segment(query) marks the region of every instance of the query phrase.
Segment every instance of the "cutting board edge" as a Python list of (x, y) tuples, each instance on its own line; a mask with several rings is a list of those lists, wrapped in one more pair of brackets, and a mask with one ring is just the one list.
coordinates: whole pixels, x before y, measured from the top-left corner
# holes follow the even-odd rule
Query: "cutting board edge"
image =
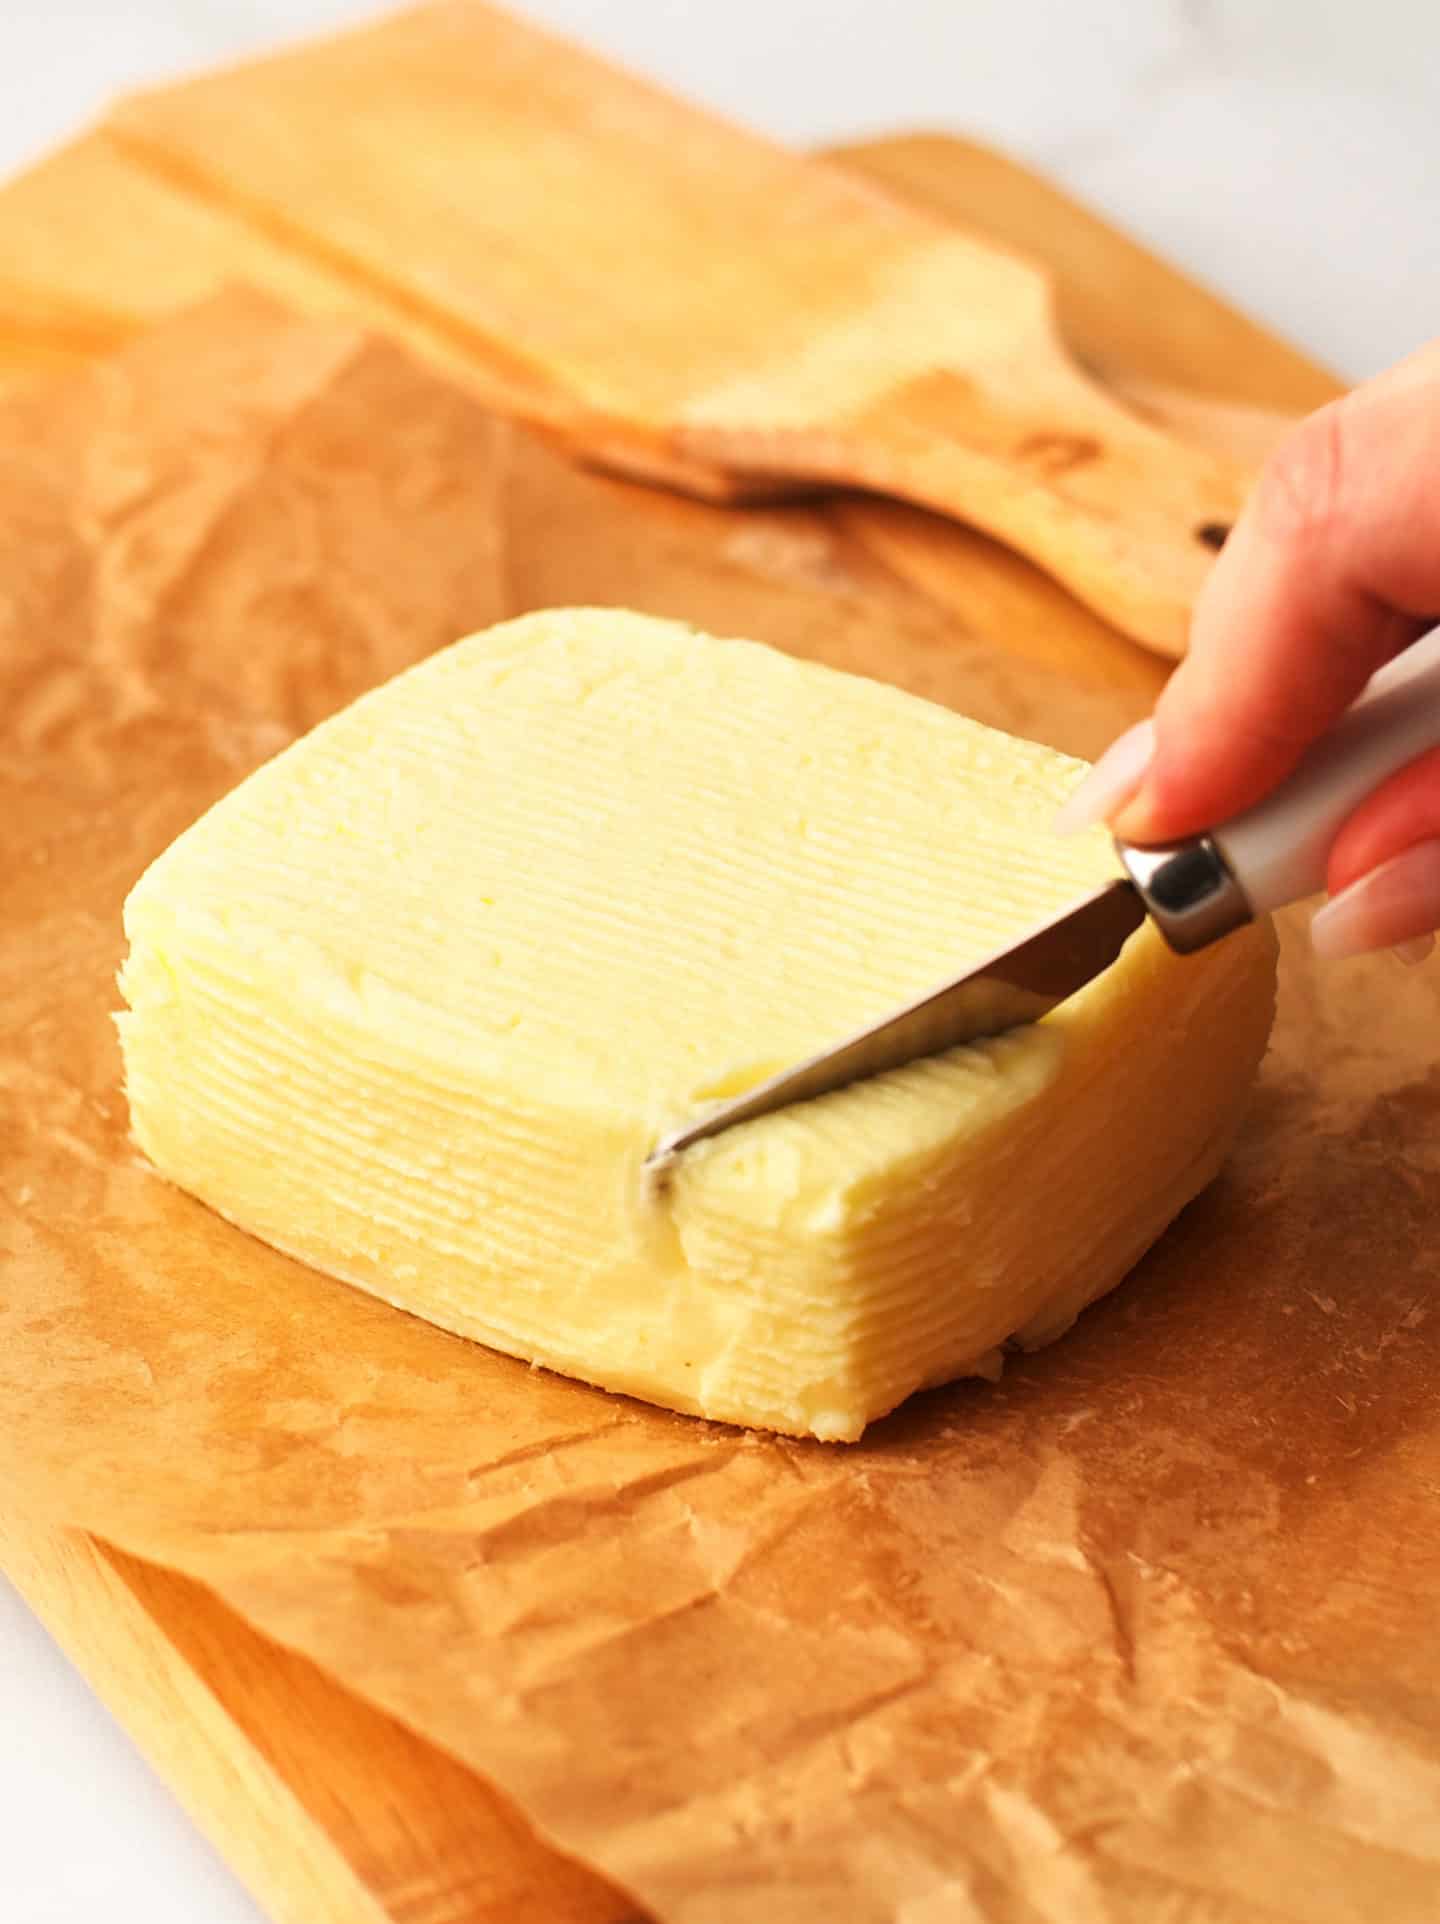
[[(26, 1525), (0, 1514), (0, 1570), (115, 1717), (150, 1766), (226, 1864), (276, 1924), (390, 1924), (390, 1915), (376, 1902), (323, 1829), (311, 1822), (281, 1774), (251, 1743), (145, 1607), (108, 1545), (82, 1532)], [(306, 1834), (303, 1858), (277, 1848), (293, 1838), (298, 1825)], [(251, 1821), (237, 1824), (234, 1783), (238, 1780)], [(288, 1858), (302, 1867), (300, 1876), (284, 1876), (277, 1867)]]

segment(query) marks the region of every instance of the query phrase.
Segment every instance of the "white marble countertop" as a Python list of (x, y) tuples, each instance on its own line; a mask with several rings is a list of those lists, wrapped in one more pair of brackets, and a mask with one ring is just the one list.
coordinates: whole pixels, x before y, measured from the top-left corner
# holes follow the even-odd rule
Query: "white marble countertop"
[[(991, 139), (1054, 177), (1348, 376), (1364, 377), (1440, 331), (1440, 7), (1427, 0), (1043, 0), (728, 0), (524, 0), (526, 9), (739, 118), (796, 142), (910, 126), (952, 129)], [(259, 1924), (258, 1914), (38, 1627), (0, 1581), (0, 1811), (4, 1812), (0, 1915), (13, 1924)], [(63, 138), (116, 91), (376, 11), (354, 0), (15, 0), (0, 12), (0, 171), (9, 172)]]

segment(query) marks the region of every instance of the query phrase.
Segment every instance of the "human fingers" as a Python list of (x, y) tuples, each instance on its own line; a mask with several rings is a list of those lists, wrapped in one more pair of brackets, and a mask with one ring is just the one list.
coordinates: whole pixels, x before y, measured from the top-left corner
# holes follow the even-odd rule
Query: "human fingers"
[(1063, 813), (1066, 827), (1105, 817), (1130, 841), (1159, 841), (1214, 825), (1252, 804), (1283, 780), (1312, 741), (1329, 729), (1379, 665), (1420, 634), (1440, 605), (1440, 350), (1440, 344), (1302, 423), (1272, 460), (1213, 570), (1196, 610), (1191, 649), (1159, 700), (1151, 737), (1125, 736)]
[(1348, 819), (1331, 849), (1326, 877), (1331, 898), (1311, 922), (1312, 941), (1318, 953), (1332, 958), (1422, 940), (1440, 927), (1440, 749), (1418, 757), (1379, 787)]

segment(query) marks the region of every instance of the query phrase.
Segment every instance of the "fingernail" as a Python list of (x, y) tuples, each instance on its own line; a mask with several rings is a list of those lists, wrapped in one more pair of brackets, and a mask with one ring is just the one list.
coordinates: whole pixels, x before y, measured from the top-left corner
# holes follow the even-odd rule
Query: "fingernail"
[(1315, 914), (1309, 927), (1314, 953), (1325, 959), (1338, 959), (1382, 948), (1408, 944), (1440, 927), (1440, 841), (1430, 840), (1416, 844), (1387, 861), (1336, 895)]
[(1393, 945), (1392, 953), (1398, 961), (1408, 967), (1414, 967), (1426, 961), (1435, 950), (1435, 938), (1433, 934), (1427, 934)]
[(1154, 751), (1154, 722), (1148, 719), (1133, 726), (1112, 743), (1060, 808), (1052, 822), (1052, 831), (1059, 835), (1072, 834), (1107, 819), (1140, 788)]

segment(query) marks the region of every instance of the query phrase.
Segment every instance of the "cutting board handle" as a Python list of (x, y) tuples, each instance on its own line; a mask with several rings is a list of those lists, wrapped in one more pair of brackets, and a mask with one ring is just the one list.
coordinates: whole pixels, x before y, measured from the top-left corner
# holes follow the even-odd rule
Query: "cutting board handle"
[[(953, 355), (946, 357), (944, 315), (959, 306), (931, 299), (926, 316), (897, 342), (905, 317), (869, 313), (866, 327), (820, 340), (807, 357), (778, 361), (758, 379), (700, 402), (674, 440), (678, 451), (738, 473), (863, 488), (913, 502), (983, 531), (1034, 562), (1127, 636), (1172, 659), (1184, 654), (1194, 600), (1250, 489), (1253, 468), (1233, 457), (1195, 445), (1125, 407), (1074, 364), (1058, 335), (1049, 278), (1015, 255), (985, 262), (994, 310), (958, 317)], [(809, 401), (810, 419), (793, 413)]]
[(1181, 440), (1127, 410), (1069, 363), (1057, 340), (1043, 362), (1029, 355), (1011, 405), (997, 404), (993, 384), (984, 393), (962, 376), (941, 370), (890, 394), (863, 422), (864, 467), (869, 484), (968, 522), (1029, 558), (1124, 633), (1157, 652), (1177, 658), (1184, 653), (1193, 601), (1241, 508), (1253, 475), (1244, 464)]

